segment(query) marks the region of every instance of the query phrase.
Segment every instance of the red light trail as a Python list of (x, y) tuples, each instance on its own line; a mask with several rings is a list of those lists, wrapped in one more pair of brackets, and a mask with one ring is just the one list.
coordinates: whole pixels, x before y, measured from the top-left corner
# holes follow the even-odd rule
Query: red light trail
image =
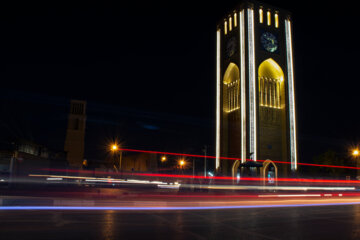
[[(143, 150), (131, 149), (119, 148), (119, 151), (134, 152), (145, 153), (154, 154), (158, 154), (176, 156), (190, 157), (199, 158), (207, 158), (214, 159), (217, 157), (213, 156), (209, 156), (193, 154), (175, 153), (169, 152), (153, 151)], [(298, 165), (307, 166), (319, 167), (336, 168), (353, 169), (355, 170), (360, 169), (360, 167), (347, 166), (329, 165), (318, 164), (304, 163), (297, 163)], [(220, 158), (220, 159), (225, 160), (241, 160), (241, 158), (221, 157)], [(291, 162), (276, 161), (272, 161), (275, 163), (284, 164), (291, 164)], [(259, 162), (263, 162), (266, 160), (256, 160)], [(246, 159), (246, 161), (253, 161), (250, 159)]]

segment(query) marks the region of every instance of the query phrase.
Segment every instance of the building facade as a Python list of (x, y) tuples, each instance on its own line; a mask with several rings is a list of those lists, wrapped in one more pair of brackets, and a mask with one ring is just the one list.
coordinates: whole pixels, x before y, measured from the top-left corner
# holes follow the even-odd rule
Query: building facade
[[(236, 173), (239, 165), (247, 160), (259, 161), (269, 159), (273, 161), (287, 162), (290, 164), (280, 164), (280, 175), (297, 170), (297, 150), (296, 121), (292, 37), (292, 24), (289, 12), (272, 6), (253, 1), (247, 1), (242, 3), (220, 21), (217, 27), (217, 36), (216, 95), (217, 99), (216, 106), (216, 170), (227, 175)], [(226, 158), (238, 158), (237, 161), (226, 160)]]

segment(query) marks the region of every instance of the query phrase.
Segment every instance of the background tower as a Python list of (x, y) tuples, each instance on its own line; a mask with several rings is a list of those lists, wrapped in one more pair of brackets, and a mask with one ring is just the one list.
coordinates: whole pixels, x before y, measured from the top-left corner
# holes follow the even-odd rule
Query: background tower
[[(297, 169), (297, 144), (296, 129), (292, 41), (291, 16), (287, 11), (254, 1), (246, 1), (232, 11), (217, 26), (217, 66), (216, 77), (217, 81), (216, 126), (216, 169), (228, 175), (238, 167), (239, 163), (251, 159), (255, 161), (269, 159), (277, 161), (286, 161), (292, 164), (283, 164), (280, 174)], [(220, 161), (220, 157), (233, 157), (242, 159), (234, 163), (227, 160)]]
[(65, 144), (64, 149), (67, 153), (67, 161), (71, 167), (76, 167), (81, 168), (84, 158), (84, 142), (85, 134), (86, 112), (86, 102), (77, 100), (71, 100), (70, 107), (70, 113), (68, 119), (68, 126), (66, 134)]

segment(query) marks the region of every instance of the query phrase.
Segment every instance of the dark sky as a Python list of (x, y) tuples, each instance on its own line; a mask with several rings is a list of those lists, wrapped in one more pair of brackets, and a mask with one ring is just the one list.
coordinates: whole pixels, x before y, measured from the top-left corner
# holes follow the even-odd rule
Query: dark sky
[[(62, 147), (69, 98), (88, 100), (88, 139), (100, 138), (98, 134), (90, 130), (91, 126), (103, 125), (101, 138), (112, 138), (112, 133), (137, 136), (137, 141), (124, 140), (130, 147), (169, 151), (190, 151), (199, 152), (199, 146), (214, 144), (215, 88), (215, 46), (216, 23), (240, 1), (206, 1), (201, 2), (182, 1), (162, 3), (149, 2), (118, 3), (116, 4), (59, 5), (54, 3), (38, 4), (29, 3), (5, 6), (0, 9), (1, 40), (1, 66), (0, 71), (3, 121), (18, 121), (27, 126), (20, 131), (30, 131), (32, 136), (40, 136), (58, 140), (46, 141)], [(293, 13), (295, 77), (296, 82), (299, 132), (303, 138), (322, 139), (325, 143), (331, 139), (344, 139), (350, 143), (356, 143), (359, 130), (358, 118), (359, 78), (357, 72), (359, 49), (356, 24), (358, 14), (349, 1), (336, 5), (328, 2), (298, 1), (265, 1), (270, 4), (286, 9)], [(164, 135), (166, 145), (150, 142), (157, 131)], [(92, 143), (87, 139), (88, 145), (99, 145), (100, 139)], [(25, 123), (24, 117), (30, 119), (35, 124)], [(9, 110), (11, 104), (16, 104), (17, 110)], [(178, 141), (170, 136), (184, 135)], [(3, 117), (10, 111), (13, 117)], [(51, 128), (54, 135), (48, 136)]]

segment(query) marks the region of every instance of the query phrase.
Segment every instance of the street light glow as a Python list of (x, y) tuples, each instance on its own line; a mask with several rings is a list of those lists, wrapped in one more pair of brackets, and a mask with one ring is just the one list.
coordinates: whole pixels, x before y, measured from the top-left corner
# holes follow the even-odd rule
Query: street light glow
[(118, 146), (115, 144), (114, 143), (111, 147), (112, 150), (114, 151), (118, 149)]
[(353, 154), (352, 152), (353, 156), (358, 156), (359, 155), (359, 151), (360, 150), (357, 149), (353, 150)]

